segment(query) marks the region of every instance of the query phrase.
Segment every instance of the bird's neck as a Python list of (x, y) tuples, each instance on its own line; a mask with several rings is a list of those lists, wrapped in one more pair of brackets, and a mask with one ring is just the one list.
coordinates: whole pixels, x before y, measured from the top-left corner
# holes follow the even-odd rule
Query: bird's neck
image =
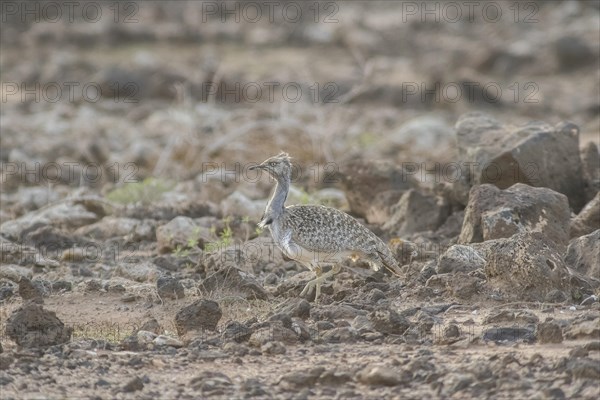
[(278, 218), (283, 214), (285, 207), (284, 205), (289, 191), (289, 180), (283, 179), (277, 181), (277, 185), (276, 183), (275, 189), (267, 205), (263, 219), (261, 222), (264, 225), (268, 225)]

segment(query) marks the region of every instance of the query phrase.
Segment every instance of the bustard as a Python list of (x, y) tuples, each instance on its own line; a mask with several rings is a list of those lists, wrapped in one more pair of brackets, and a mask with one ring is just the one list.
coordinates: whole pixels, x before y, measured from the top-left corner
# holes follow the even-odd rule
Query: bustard
[[(262, 228), (268, 227), (275, 242), (285, 255), (305, 266), (316, 274), (316, 278), (308, 282), (300, 295), (303, 296), (316, 287), (315, 302), (319, 299), (321, 285), (327, 278), (337, 273), (341, 268), (340, 262), (346, 257), (359, 255), (365, 258), (375, 271), (384, 267), (394, 274), (399, 275), (398, 265), (388, 247), (371, 231), (348, 214), (334, 208), (317, 205), (294, 205), (285, 207), (285, 203), (290, 187), (292, 167), (288, 153), (282, 153), (266, 160), (260, 164), (249, 168), (263, 170), (269, 173), (276, 181), (276, 185), (262, 218), (258, 225)], [(324, 273), (322, 267), (326, 265), (333, 266), (328, 272)]]

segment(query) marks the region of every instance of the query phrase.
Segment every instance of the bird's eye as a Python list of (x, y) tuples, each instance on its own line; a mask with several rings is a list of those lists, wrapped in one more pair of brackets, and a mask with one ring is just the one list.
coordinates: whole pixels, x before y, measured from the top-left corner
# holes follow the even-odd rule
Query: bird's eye
[(270, 162), (269, 165), (273, 167), (274, 167), (278, 164), (275, 162)]

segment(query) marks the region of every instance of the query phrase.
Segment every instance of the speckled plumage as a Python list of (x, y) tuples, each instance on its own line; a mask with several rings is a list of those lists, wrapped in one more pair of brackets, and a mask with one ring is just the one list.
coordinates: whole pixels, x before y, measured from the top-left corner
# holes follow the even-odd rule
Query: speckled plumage
[[(387, 246), (366, 227), (349, 215), (334, 208), (317, 205), (298, 205), (285, 207), (285, 202), (289, 190), (291, 167), (289, 156), (285, 153), (281, 153), (252, 168), (265, 170), (276, 179), (277, 184), (259, 226), (269, 228), (275, 242), (288, 257), (297, 261), (316, 272), (318, 278), (308, 283), (303, 293), (310, 287), (316, 286), (317, 291), (315, 299), (319, 296), (321, 283), (326, 276), (331, 276), (339, 270), (339, 264), (345, 257), (358, 255), (365, 257), (374, 270), (379, 270), (382, 266), (399, 276), (398, 265)], [(334, 269), (321, 277), (321, 265), (333, 265)]]

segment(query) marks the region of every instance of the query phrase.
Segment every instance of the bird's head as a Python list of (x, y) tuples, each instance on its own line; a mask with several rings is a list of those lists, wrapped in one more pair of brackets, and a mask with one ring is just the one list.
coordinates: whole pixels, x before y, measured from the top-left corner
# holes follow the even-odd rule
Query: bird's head
[(249, 170), (260, 169), (268, 172), (272, 177), (276, 179), (287, 178), (291, 178), (292, 166), (290, 160), (290, 156), (286, 153), (283, 152), (275, 156), (269, 158), (258, 165), (250, 167)]

